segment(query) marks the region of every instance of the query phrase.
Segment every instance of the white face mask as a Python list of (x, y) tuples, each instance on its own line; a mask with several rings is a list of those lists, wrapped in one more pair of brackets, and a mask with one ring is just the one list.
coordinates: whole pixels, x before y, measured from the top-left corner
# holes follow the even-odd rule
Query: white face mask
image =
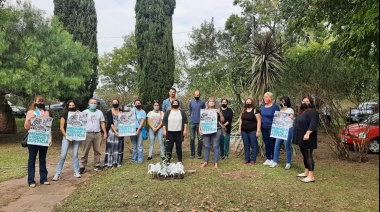
[(159, 106), (154, 106), (154, 110), (157, 111), (159, 110)]
[(210, 102), (207, 104), (211, 107), (215, 106), (215, 102)]

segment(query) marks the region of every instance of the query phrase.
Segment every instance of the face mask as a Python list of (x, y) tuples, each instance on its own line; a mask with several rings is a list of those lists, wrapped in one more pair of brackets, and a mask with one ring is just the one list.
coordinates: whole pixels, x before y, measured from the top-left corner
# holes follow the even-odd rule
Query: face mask
[(142, 105), (136, 105), (136, 107), (135, 105), (136, 109), (140, 110), (142, 107)]
[(119, 104), (112, 104), (113, 109), (114, 108), (118, 108), (119, 106)]
[(179, 105), (172, 105), (170, 106), (174, 109), (178, 109), (179, 107)]
[(305, 103), (302, 103), (301, 105), (301, 109), (305, 109), (309, 108), (309, 104)]
[(245, 107), (248, 108), (252, 108), (252, 104), (245, 104)]
[(90, 104), (89, 107), (89, 109), (94, 110), (95, 110), (97, 105), (95, 104)]
[(194, 97), (194, 99), (198, 101), (200, 98), (201, 97)]
[(159, 110), (159, 106), (154, 106), (154, 110), (157, 111)]
[(214, 102), (210, 102), (209, 101), (208, 106), (211, 107), (215, 106), (215, 103)]
[(280, 106), (283, 107), (287, 106), (286, 103), (281, 103)]
[(40, 109), (46, 108), (44, 107), (46, 106), (42, 103), (35, 103), (35, 106)]
[(67, 108), (69, 109), (67, 110), (72, 112), (76, 110), (75, 108)]
[(264, 99), (265, 104), (267, 104), (271, 103), (271, 100), (270, 99), (266, 99), (265, 101)]
[(222, 106), (221, 104), (222, 108), (227, 108), (227, 104), (222, 104)]

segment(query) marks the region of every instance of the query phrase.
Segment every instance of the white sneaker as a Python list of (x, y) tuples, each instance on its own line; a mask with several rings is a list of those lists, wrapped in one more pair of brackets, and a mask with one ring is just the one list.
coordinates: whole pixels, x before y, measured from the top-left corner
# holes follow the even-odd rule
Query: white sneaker
[(290, 163), (286, 163), (285, 169), (290, 169), (291, 165)]
[(52, 181), (58, 181), (60, 178), (61, 180), (60, 175), (61, 174), (55, 174), (53, 178), (52, 177)]
[(277, 167), (278, 164), (275, 162), (274, 162), (268, 167), (273, 168)]
[(263, 164), (263, 165), (268, 166), (272, 165), (270, 164), (270, 160), (267, 159)]
[(74, 173), (74, 177), (78, 178), (82, 178), (81, 177), (80, 173)]

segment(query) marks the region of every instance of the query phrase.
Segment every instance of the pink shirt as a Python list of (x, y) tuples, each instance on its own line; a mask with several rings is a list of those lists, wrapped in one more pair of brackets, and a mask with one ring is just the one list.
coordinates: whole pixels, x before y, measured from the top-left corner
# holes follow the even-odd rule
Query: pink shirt
[[(34, 116), (34, 110), (29, 110), (26, 115), (25, 123), (24, 126), (26, 126), (26, 124), (31, 117)], [(39, 109), (41, 116), (45, 117), (49, 117), (49, 111), (41, 110)]]

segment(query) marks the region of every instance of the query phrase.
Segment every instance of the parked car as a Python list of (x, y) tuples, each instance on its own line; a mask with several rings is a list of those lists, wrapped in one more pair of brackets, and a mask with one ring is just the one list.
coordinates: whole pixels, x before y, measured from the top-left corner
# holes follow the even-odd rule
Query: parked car
[(13, 115), (17, 118), (22, 118), (26, 117), (27, 109), (25, 107), (17, 106), (8, 101), (8, 103), (10, 106), (12, 110)]
[(61, 103), (55, 104), (53, 104), (45, 106), (46, 110), (48, 110), (50, 115), (50, 117), (52, 117), (56, 119), (60, 117), (63, 111), (64, 106), (62, 102)]
[(362, 122), (349, 125), (341, 130), (340, 136), (341, 140), (342, 143), (350, 147), (354, 147), (354, 143), (359, 144), (362, 142), (365, 142), (369, 144), (369, 151), (375, 153), (379, 153), (379, 113), (378, 113), (371, 115), (366, 119)]
[(376, 108), (378, 108), (378, 102), (362, 102), (364, 103), (360, 103), (357, 108), (350, 109), (350, 110), (347, 115), (347, 122), (350, 123), (355, 123), (360, 122), (367, 118), (369, 115), (373, 114)]

